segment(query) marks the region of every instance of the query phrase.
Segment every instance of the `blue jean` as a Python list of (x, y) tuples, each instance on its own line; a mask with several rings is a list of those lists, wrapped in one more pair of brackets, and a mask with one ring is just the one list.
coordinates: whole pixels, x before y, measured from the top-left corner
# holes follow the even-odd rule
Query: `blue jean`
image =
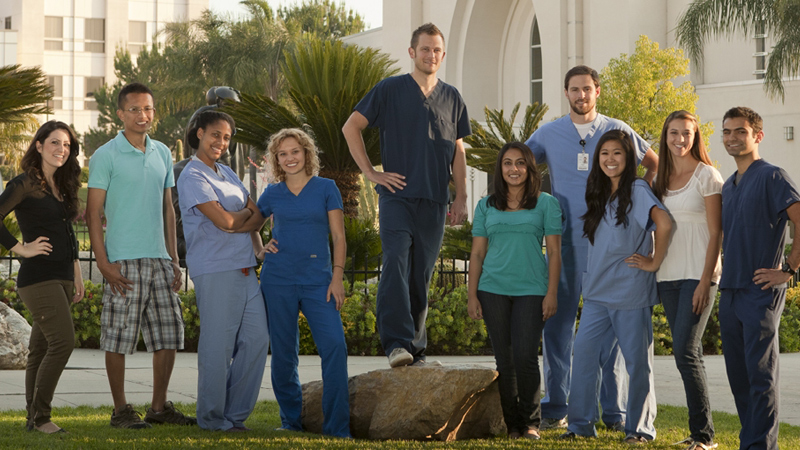
[(244, 422), (252, 412), (257, 401), (266, 364), (269, 339), (266, 323), (266, 311), (255, 273), (252, 269), (247, 276), (240, 269), (197, 276), (192, 278), (195, 284), (197, 303), (201, 324), (198, 348), (198, 387), (197, 418), (200, 428), (211, 430), (222, 430), (244, 426)]
[(714, 430), (703, 359), (702, 337), (715, 300), (717, 289), (716, 285), (711, 286), (709, 294), (711, 300), (700, 316), (691, 311), (693, 295), (700, 280), (685, 279), (681, 280), (658, 282), (658, 291), (670, 328), (673, 340), (673, 351), (676, 364), (683, 380), (689, 415), (689, 426), (692, 439), (705, 444), (713, 442)]
[(650, 440), (655, 439), (656, 435), (654, 424), (657, 409), (652, 368), (653, 356), (652, 307), (624, 310), (610, 309), (603, 304), (585, 299), (575, 344), (570, 399), (568, 410), (568, 430), (582, 436), (597, 436), (594, 424), (598, 421), (597, 404), (600, 384), (601, 368), (605, 362), (601, 350), (609, 338), (618, 342), (629, 377), (627, 412), (625, 424), (626, 434), (642, 436)]
[(327, 285), (278, 285), (261, 283), (266, 303), (272, 349), (271, 378), (274, 393), (279, 404), (282, 427), (291, 430), (302, 431), (302, 391), (298, 371), (299, 336), (298, 319), (301, 310), (306, 318), (321, 359), (323, 386), (322, 406), (323, 416), (323, 433), (330, 436), (351, 437), (349, 422), (350, 415), (347, 363), (347, 348), (340, 313), (335, 309), (335, 300), (326, 301)]
[[(558, 292), (558, 312), (546, 322), (543, 331), (543, 369), (545, 389), (545, 396), (542, 400), (542, 417), (547, 418), (561, 418), (567, 416), (568, 406), (567, 400), (570, 394), (570, 382), (577, 311), (582, 289), (582, 275), (586, 270), (586, 264), (588, 256), (588, 246), (562, 244), (562, 266)], [(624, 362), (618, 347), (609, 335), (606, 342), (597, 350), (603, 353), (602, 384), (599, 393), (599, 402), (602, 407), (602, 420), (608, 424), (625, 421), (627, 397), (627, 385)]]
[(727, 375), (741, 424), (740, 439), (740, 449), (776, 449), (779, 429), (779, 328), (781, 315), (785, 305), (786, 287), (763, 290), (754, 285), (748, 289), (721, 289), (719, 316), (722, 343)]
[(443, 238), (446, 206), (429, 200), (405, 198), (393, 195), (381, 195), (379, 200), (380, 210), (380, 233), (383, 255), (383, 265), (377, 294), (376, 317), (382, 346), (387, 356), (396, 348), (404, 348), (413, 355), (415, 361), (425, 358), (425, 350), (427, 345), (426, 322), (428, 307), (428, 289)]
[(542, 307), (543, 296), (511, 296), (495, 294), (478, 290), (477, 295), (480, 302), (486, 327), (491, 341), (499, 375), (498, 380), (501, 405), (508, 432), (517, 431), (523, 434), (528, 428), (538, 429), (541, 421), (540, 404), (540, 376), (538, 360), (538, 350), (544, 321)]

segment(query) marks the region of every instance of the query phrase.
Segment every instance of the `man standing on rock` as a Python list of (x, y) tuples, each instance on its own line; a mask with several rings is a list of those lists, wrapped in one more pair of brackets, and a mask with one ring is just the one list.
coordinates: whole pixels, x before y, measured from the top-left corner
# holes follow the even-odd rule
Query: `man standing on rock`
[(737, 171), (724, 183), (722, 191), (722, 216), (724, 261), (720, 283), (719, 318), (723, 351), (727, 374), (741, 424), (740, 449), (777, 449), (779, 392), (779, 325), (785, 302), (787, 284), (800, 266), (800, 243), (793, 245), (790, 254), (783, 260), (787, 221), (800, 225), (800, 193), (785, 171), (760, 159), (759, 144), (764, 137), (763, 121), (759, 114), (747, 107), (736, 107), (727, 111), (723, 118), (723, 144), (737, 164)]
[[(636, 161), (647, 169), (645, 179), (650, 183), (657, 172), (658, 158), (647, 142), (625, 123), (598, 113), (596, 109), (596, 102), (601, 90), (599, 76), (595, 69), (582, 65), (571, 68), (565, 76), (564, 92), (571, 109), (569, 114), (540, 127), (526, 142), (533, 152), (537, 163), (548, 163), (552, 192), (562, 207), (563, 226), (561, 255), (562, 259), (561, 276), (558, 289), (558, 311), (545, 324), (543, 332), (543, 366), (546, 394), (541, 403), (541, 429), (566, 428), (567, 402), (570, 390), (571, 365), (578, 303), (582, 290), (582, 275), (585, 271), (589, 244), (583, 233), (581, 216), (586, 213), (585, 194), (590, 166), (597, 143), (602, 135), (609, 130), (623, 130), (631, 136), (636, 153)], [(624, 432), (626, 396), (624, 364), (617, 345), (608, 342), (609, 354), (599, 356), (605, 360), (600, 402), (603, 410), (603, 421), (607, 427)]]
[[(449, 197), (449, 185), (451, 169), (456, 190), (455, 199), (450, 208), (450, 225), (459, 225), (466, 217), (466, 159), (462, 139), (471, 133), (466, 106), (458, 91), (436, 77), (445, 54), (443, 33), (433, 24), (429, 23), (418, 27), (412, 34), (409, 55), (415, 64), (412, 73), (388, 78), (378, 83), (358, 104), (342, 130), (354, 159), (367, 178), (378, 185), (380, 212), (380, 232), (383, 250), (383, 266), (377, 296), (377, 323), (382, 345), (392, 367), (425, 365), (427, 338), (425, 324), (428, 306), (427, 291), (442, 241)], [(367, 126), (380, 128), (382, 172), (375, 170), (368, 157), (362, 135)]]
[[(184, 328), (180, 303), (176, 293), (181, 285), (176, 243), (175, 217), (171, 199), (171, 188), (174, 184), (171, 153), (164, 144), (150, 139), (147, 134), (155, 115), (153, 92), (140, 82), (124, 86), (119, 94), (117, 115), (123, 123), (123, 130), (113, 139), (98, 149), (90, 160), (86, 219), (97, 264), (106, 281), (101, 320), (101, 349), (105, 350), (106, 368), (114, 404), (111, 420), (111, 427), (139, 429), (150, 427), (150, 423), (196, 424), (196, 419), (181, 414), (167, 398), (167, 391), (175, 360), (176, 350), (183, 348)], [(125, 354), (133, 354), (139, 339), (140, 326), (147, 350), (153, 352), (153, 394), (151, 408), (147, 411), (144, 421), (126, 400), (124, 387), (125, 377)], [(104, 213), (106, 221), (105, 240), (102, 218)]]

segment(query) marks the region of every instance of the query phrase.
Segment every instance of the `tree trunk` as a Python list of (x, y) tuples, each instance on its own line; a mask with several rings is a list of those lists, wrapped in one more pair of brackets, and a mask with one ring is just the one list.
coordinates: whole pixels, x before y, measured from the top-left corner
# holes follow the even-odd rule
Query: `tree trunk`
[(319, 176), (334, 180), (342, 196), (343, 206), (343, 211), (345, 216), (353, 218), (357, 217), (358, 213), (359, 196), (360, 184), (359, 179), (360, 171), (337, 171), (322, 169)]

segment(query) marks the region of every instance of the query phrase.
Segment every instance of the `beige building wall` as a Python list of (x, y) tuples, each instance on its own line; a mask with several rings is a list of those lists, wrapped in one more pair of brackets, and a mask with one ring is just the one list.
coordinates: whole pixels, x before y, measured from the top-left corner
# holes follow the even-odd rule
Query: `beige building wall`
[[(510, 109), (519, 101), (523, 108), (531, 101), (531, 33), (535, 17), (538, 22), (542, 46), (542, 99), (550, 108), (545, 120), (551, 120), (568, 112), (568, 105), (563, 94), (563, 76), (568, 69), (578, 64), (586, 64), (600, 70), (622, 53), (633, 53), (638, 36), (645, 34), (663, 48), (675, 45), (674, 27), (691, 0), (411, 0), (407, 1), (383, 0), (383, 27), (345, 38), (347, 42), (379, 48), (399, 61), (397, 66), (406, 73), (412, 67), (407, 51), (411, 32), (422, 23), (433, 22), (444, 32), (446, 43), (446, 56), (439, 74), (440, 78), (458, 88), (465, 100), (472, 118), (482, 121), (484, 107)], [(800, 98), (800, 80), (786, 81), (786, 104), (768, 99), (754, 72), (756, 68), (756, 36), (724, 36), (706, 46), (701, 67), (692, 65), (689, 77), (699, 93), (698, 114), (702, 120), (714, 122), (716, 132), (711, 138), (711, 155), (718, 163), (725, 178), (735, 170), (735, 165), (721, 145), (721, 117), (728, 108), (738, 105), (750, 106), (764, 117), (766, 138), (761, 148), (763, 158), (787, 169), (792, 177), (800, 183), (800, 159), (794, 157), (798, 152), (800, 139), (784, 140), (784, 127), (793, 126), (800, 133), (800, 105), (790, 100)], [(477, 188), (482, 196), (485, 192), (485, 183)], [(772, 44), (770, 37), (766, 37), (767, 49)]]

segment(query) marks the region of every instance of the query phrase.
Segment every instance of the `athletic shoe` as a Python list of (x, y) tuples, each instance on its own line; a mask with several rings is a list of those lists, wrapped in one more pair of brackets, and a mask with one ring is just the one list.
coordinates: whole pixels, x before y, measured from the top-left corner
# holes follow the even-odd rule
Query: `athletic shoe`
[(394, 349), (388, 357), (389, 361), (390, 367), (394, 368), (403, 366), (407, 366), (413, 362), (413, 357), (408, 351), (401, 347), (399, 347)]
[(111, 426), (116, 428), (139, 429), (150, 428), (151, 424), (142, 421), (140, 412), (134, 410), (131, 404), (127, 404), (123, 410), (116, 414), (112, 411), (110, 423)]
[(566, 428), (568, 425), (566, 418), (542, 418), (539, 429), (542, 430), (557, 429)]
[(197, 425), (197, 420), (193, 417), (184, 415), (183, 413), (176, 409), (171, 401), (167, 401), (164, 405), (164, 409), (158, 413), (151, 408), (148, 409), (144, 421), (151, 424), (166, 424), (189, 425)]

